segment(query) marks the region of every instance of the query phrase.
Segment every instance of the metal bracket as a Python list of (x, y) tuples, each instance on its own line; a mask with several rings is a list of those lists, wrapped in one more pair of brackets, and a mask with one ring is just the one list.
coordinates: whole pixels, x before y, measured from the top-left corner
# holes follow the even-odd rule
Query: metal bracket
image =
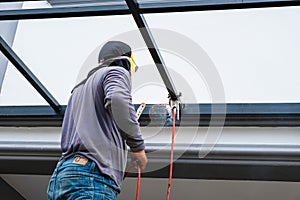
[(170, 99), (170, 105), (171, 109), (174, 109), (177, 121), (178, 120), (180, 120), (181, 106), (179, 101), (177, 100), (175, 101)]

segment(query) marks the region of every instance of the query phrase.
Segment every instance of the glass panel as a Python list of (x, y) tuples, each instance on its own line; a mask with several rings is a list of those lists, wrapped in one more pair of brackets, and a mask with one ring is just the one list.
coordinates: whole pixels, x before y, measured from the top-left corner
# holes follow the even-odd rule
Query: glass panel
[[(18, 23), (18, 21), (0, 21), (0, 34), (1, 36), (6, 42), (9, 46), (12, 46)], [(0, 51), (0, 91), (1, 93), (2, 84), (6, 71), (7, 65), (8, 63), (6, 57)], [(0, 3), (0, 10), (18, 9), (22, 8), (22, 3), (20, 2), (14, 2), (12, 3)]]
[[(159, 4), (167, 6), (170, 6), (171, 4), (175, 5), (175, 4), (184, 6), (184, 4), (195, 5), (204, 5), (225, 4), (239, 3), (258, 2), (272, 2), (281, 1), (279, 0), (184, 0), (186, 1), (178, 0), (136, 0), (142, 8), (144, 5), (151, 4)], [(109, 6), (122, 5), (126, 5), (126, 4), (125, 0), (48, 0), (49, 3), (54, 7), (58, 7), (79, 6)], [(286, 0), (289, 1), (291, 0)]]
[[(136, 30), (136, 26), (130, 16), (110, 16), (105, 17), (92, 17), (80, 18), (58, 19), (26, 20), (20, 20), (13, 46), (13, 49), (16, 53), (41, 82), (58, 101), (62, 105), (66, 104), (72, 89), (79, 81), (86, 77), (87, 72), (92, 68), (97, 66), (97, 58), (100, 45), (109, 40), (115, 36), (129, 31)], [(4, 81), (3, 90), (1, 97), (1, 105), (19, 105), (46, 104), (42, 99), (24, 101), (24, 98), (15, 98), (14, 87), (19, 87), (29, 95), (33, 92), (35, 93), (34, 89), (28, 84), (24, 84), (24, 80), (19, 78), (20, 73), (15, 70), (13, 65), (9, 66), (14, 70), (7, 74)], [(140, 58), (136, 58), (138, 64)], [(138, 35), (138, 38), (133, 40), (141, 39)], [(24, 87), (28, 87), (26, 90)]]
[[(173, 33), (182, 35), (182, 40), (172, 40), (171, 34), (168, 41), (161, 33), (154, 34), (160, 48), (167, 45), (174, 46), (166, 52), (162, 53), (168, 66), (181, 74), (185, 73), (184, 78), (196, 92), (198, 102), (206, 102), (212, 97), (215, 85), (210, 79), (214, 76), (216, 81), (220, 79), (224, 88), (224, 94), (228, 103), (279, 102), (300, 102), (300, 96), (299, 90), (300, 82), (299, 76), (300, 70), (300, 58), (298, 54), (300, 51), (300, 39), (299, 41), (300, 29), (298, 25), (300, 19), (300, 7), (289, 7), (285, 8), (252, 9), (242, 10), (214, 11), (200, 12), (178, 13), (154, 14), (145, 15), (149, 26), (162, 29), (166, 29)], [(207, 57), (201, 55), (201, 51), (195, 52), (198, 49), (193, 45), (182, 55), (178, 55), (178, 50), (172, 52), (172, 48), (176, 48), (180, 46), (184, 47), (187, 40), (190, 40), (207, 54)], [(198, 56), (199, 64), (196, 68), (198, 71), (196, 74), (188, 71), (188, 69), (193, 69), (192, 63), (183, 63), (187, 61), (190, 62)], [(176, 87), (180, 88), (182, 85), (180, 81), (175, 81)], [(208, 61), (209, 57), (214, 65), (209, 65)], [(209, 72), (210, 69), (215, 69), (217, 73)]]
[(30, 84), (21, 74), (12, 64), (9, 64), (7, 68), (6, 74), (4, 80), (0, 98), (0, 106), (8, 106), (17, 105), (15, 106), (24, 105), (48, 105), (48, 104)]
[[(300, 29), (297, 25), (300, 20), (300, 7), (288, 7), (286, 8), (277, 8), (177, 13), (155, 14), (147, 14), (146, 18), (174, 82), (177, 90), (183, 93), (183, 100), (187, 103), (214, 103), (223, 99), (226, 103), (296, 102), (300, 101), (299, 87), (300, 81), (298, 77), (300, 61), (298, 54), (300, 50), (300, 43), (299, 39)], [(71, 91), (74, 86), (78, 81), (83, 79), (91, 68), (97, 65), (97, 55), (101, 44), (108, 40), (115, 39), (128, 41), (133, 48), (137, 64), (140, 68), (133, 80), (134, 103), (146, 102), (151, 103), (167, 103), (168, 101), (166, 89), (131, 16), (112, 16), (56, 19), (24, 20), (20, 21), (14, 43), (13, 48), (20, 57), (59, 102), (61, 104), (66, 104)], [(25, 85), (18, 76), (8, 73), (4, 81), (9, 81), (11, 85), (5, 84), (6, 89), (1, 96), (1, 103), (6, 105), (11, 103), (8, 98), (3, 98), (17, 85), (24, 87), (28, 87), (35, 92), (29, 84)], [(15, 98), (13, 104), (24, 104), (23, 98)], [(45, 104), (44, 100), (39, 100), (40, 104)], [(130, 39), (126, 38), (130, 34)]]
[[(100, 0), (102, 1), (96, 0), (48, 0), (49, 3), (54, 7), (58, 7), (79, 6), (109, 6), (122, 5), (126, 5), (126, 4), (125, 0)], [(137, 2), (139, 3), (141, 7), (144, 5), (154, 3), (162, 4), (167, 5), (170, 3), (181, 3), (202, 5), (223, 4), (242, 2), (242, 0), (222, 0), (224, 1), (216, 0), (187, 0), (183, 1), (177, 0), (138, 0)]]
[(77, 6), (105, 6), (122, 5), (126, 5), (126, 4), (125, 0), (88, 0), (48, 0), (51, 6), (56, 7), (60, 7)]
[[(52, 6), (46, 1), (30, 1), (18, 2), (11, 1), (13, 2), (5, 2), (0, 3), (0, 6), (1, 10), (19, 10), (20, 8), (25, 9), (43, 8), (51, 8)], [(21, 6), (21, 7), (19, 6), (20, 4)]]
[(220, 4), (233, 3), (242, 2), (242, 0), (209, 0), (183, 0), (185, 1), (179, 0), (138, 0), (136, 1), (140, 4), (155, 3), (163, 3), (167, 5), (169, 3), (177, 3), (192, 4), (203, 5)]
[(15, 9), (19, 9), (21, 8), (23, 3), (21, 2), (1, 2), (0, 5), (0, 10), (8, 10)]

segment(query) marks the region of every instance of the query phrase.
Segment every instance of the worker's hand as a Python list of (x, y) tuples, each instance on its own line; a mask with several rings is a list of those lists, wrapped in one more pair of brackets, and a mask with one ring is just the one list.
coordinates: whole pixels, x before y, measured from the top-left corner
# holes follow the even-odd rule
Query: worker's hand
[(134, 152), (131, 151), (130, 153), (132, 161), (136, 168), (136, 165), (140, 165), (138, 166), (142, 169), (140, 170), (144, 170), (146, 166), (148, 161), (147, 162), (147, 157), (145, 151), (143, 150)]

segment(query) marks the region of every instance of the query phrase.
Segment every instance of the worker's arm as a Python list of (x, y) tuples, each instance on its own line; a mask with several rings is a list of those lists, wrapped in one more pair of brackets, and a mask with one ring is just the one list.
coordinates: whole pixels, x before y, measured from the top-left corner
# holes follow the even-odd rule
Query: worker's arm
[(144, 168), (147, 162), (147, 159), (144, 151), (145, 147), (138, 121), (134, 107), (132, 103), (131, 88), (131, 82), (129, 72), (124, 69), (125, 68), (117, 67), (109, 70), (105, 78), (104, 83), (105, 100), (104, 101), (106, 109), (110, 109), (113, 117), (121, 133), (122, 137), (126, 140), (126, 144), (130, 147), (131, 151), (131, 156), (135, 159), (139, 160), (142, 169)]

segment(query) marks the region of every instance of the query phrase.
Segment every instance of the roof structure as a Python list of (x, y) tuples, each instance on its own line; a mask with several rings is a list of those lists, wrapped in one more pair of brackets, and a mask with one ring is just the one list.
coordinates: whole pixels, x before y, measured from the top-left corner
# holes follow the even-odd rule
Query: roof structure
[[(178, 12), (258, 8), (300, 6), (300, 1), (296, 0), (194, 0), (181, 1), (169, 0), (160, 1), (142, 0), (137, 1), (131, 0), (121, 1), (96, 1), (48, 0), (53, 8), (20, 9), (14, 10), (0, 10), (0, 21), (15, 20), (79, 17), (117, 15), (132, 15), (146, 44), (168, 91), (171, 100), (177, 101), (180, 95), (176, 89), (149, 28), (143, 14), (155, 13)], [(175, 178), (206, 179), (257, 180), (286, 181), (299, 181), (299, 147), (293, 146), (288, 153), (286, 147), (281, 147), (275, 151), (273, 145), (260, 152), (254, 151), (259, 147), (255, 146), (248, 147), (248, 151), (239, 152), (240, 146), (231, 147), (225, 146), (219, 146), (205, 160), (198, 160), (193, 146), (175, 162), (175, 168), (181, 169), (174, 173)], [(60, 127), (66, 105), (61, 105), (30, 70), (30, 66), (26, 66), (21, 59), (11, 48), (0, 35), (0, 50), (31, 84), (49, 104), (49, 106), (34, 106), (12, 107), (4, 106), (0, 108), (0, 126), (13, 127), (26, 126), (42, 127), (47, 126)], [(263, 127), (300, 127), (300, 103), (288, 103), (236, 104), (228, 104), (226, 112), (216, 113), (222, 116), (226, 115), (225, 126), (246, 127), (250, 126)], [(50, 143), (40, 144), (34, 144), (29, 148), (28, 144), (18, 143), (12, 150), (9, 145), (0, 143), (0, 158), (5, 164), (0, 165), (0, 173), (6, 173), (49, 174), (49, 170), (53, 168), (60, 152), (57, 144)], [(181, 126), (208, 126), (211, 118), (211, 104), (189, 104), (182, 107), (181, 115), (188, 119), (185, 124), (178, 120), (177, 124)], [(168, 159), (164, 154), (159, 157), (150, 158), (150, 165), (154, 166), (158, 163), (164, 163)], [(146, 126), (149, 122), (149, 106), (139, 120), (142, 126)], [(165, 177), (166, 168), (152, 173), (145, 174), (146, 177)], [(149, 151), (153, 151), (158, 148), (160, 144), (149, 145)], [(37, 155), (31, 152), (38, 152), (40, 148), (44, 150)], [(195, 120), (195, 116), (201, 116), (201, 121)], [(10, 156), (1, 156), (9, 151)], [(36, 168), (32, 168), (30, 163), (35, 163)], [(264, 170), (271, 173), (264, 174)], [(151, 124), (155, 127), (159, 124)], [(237, 169), (241, 173), (236, 173)], [(284, 170), (284, 174), (279, 173)], [(224, 164), (227, 168), (223, 168)], [(189, 172), (193, 172), (193, 176)], [(201, 110), (201, 113), (196, 111)]]

